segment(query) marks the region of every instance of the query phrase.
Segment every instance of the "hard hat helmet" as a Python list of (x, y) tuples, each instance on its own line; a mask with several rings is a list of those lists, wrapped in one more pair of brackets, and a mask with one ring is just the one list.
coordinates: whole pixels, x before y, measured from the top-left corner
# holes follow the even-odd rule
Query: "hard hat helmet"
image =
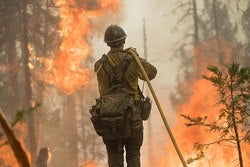
[(120, 41), (125, 39), (127, 36), (123, 29), (119, 26), (115, 25), (111, 25), (105, 30), (104, 39), (105, 43), (107, 43), (109, 45), (113, 43), (120, 42)]

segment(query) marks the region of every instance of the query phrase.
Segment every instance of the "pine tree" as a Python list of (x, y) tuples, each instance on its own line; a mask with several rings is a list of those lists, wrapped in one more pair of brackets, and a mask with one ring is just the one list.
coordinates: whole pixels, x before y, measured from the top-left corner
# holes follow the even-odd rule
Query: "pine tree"
[(243, 167), (243, 160), (241, 144), (242, 142), (246, 142), (250, 144), (250, 135), (249, 122), (250, 115), (249, 111), (250, 107), (250, 67), (242, 67), (237, 63), (233, 63), (225, 66), (227, 71), (220, 70), (217, 66), (213, 65), (206, 67), (211, 73), (211, 75), (203, 75), (203, 78), (211, 82), (215, 86), (220, 98), (217, 104), (215, 105), (219, 105), (220, 107), (218, 118), (211, 122), (208, 122), (208, 116), (202, 117), (194, 117), (187, 115), (181, 115), (189, 121), (185, 126), (199, 126), (203, 127), (210, 132), (213, 132), (218, 135), (218, 140), (208, 143), (201, 143), (197, 142), (194, 147), (199, 152), (197, 158), (192, 158), (187, 161), (191, 162), (204, 157), (205, 150), (212, 145), (217, 144), (225, 144), (233, 145), (236, 149), (237, 147), (238, 157), (240, 167)]

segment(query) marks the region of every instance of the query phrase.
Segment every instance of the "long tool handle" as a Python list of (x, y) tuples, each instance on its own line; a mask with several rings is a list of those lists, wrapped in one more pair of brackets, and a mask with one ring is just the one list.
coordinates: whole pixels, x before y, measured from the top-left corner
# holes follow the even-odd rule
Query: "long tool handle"
[(184, 167), (187, 167), (187, 165), (178, 146), (174, 137), (169, 126), (166, 118), (164, 114), (158, 99), (148, 77), (144, 68), (140, 61), (138, 55), (137, 57), (137, 53), (132, 49), (127, 50), (132, 54), (138, 65), (143, 73), (144, 76), (151, 92), (153, 97), (155, 101), (159, 111), (164, 123), (169, 135), (177, 153)]

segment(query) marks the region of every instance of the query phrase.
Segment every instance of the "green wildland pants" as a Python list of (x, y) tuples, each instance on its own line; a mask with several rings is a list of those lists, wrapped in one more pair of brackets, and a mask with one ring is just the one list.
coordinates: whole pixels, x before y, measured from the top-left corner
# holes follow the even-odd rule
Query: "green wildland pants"
[(108, 163), (109, 167), (124, 167), (124, 154), (123, 156), (124, 151), (124, 147), (125, 147), (126, 153), (126, 157), (127, 167), (140, 167), (140, 150), (143, 140), (143, 130), (141, 130), (134, 136), (126, 139), (120, 140), (110, 140), (103, 138), (103, 140), (106, 146), (108, 157)]

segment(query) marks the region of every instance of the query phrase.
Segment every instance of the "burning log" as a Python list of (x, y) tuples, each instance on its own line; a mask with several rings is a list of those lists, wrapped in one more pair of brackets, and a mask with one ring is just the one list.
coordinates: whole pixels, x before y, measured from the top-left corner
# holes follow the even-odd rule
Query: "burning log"
[(7, 140), (11, 147), (13, 151), (18, 163), (20, 167), (31, 167), (29, 162), (28, 157), (26, 153), (21, 145), (20, 141), (17, 139), (11, 127), (7, 121), (7, 120), (4, 115), (1, 108), (0, 109), (0, 123), (7, 138)]

